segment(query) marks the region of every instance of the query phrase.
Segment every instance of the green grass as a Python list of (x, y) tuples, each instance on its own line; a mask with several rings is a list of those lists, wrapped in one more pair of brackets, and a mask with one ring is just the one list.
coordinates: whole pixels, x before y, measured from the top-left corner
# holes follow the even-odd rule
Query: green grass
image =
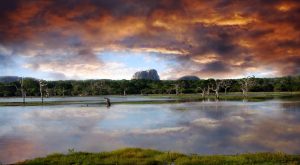
[(108, 152), (93, 153), (81, 152), (76, 152), (72, 151), (67, 154), (56, 153), (43, 158), (38, 158), (18, 163), (16, 164), (33, 165), (46, 165), (50, 164), (61, 165), (74, 165), (105, 164), (122, 164), (131, 165), (138, 164), (161, 165), (176, 163), (174, 164), (187, 165), (231, 165), (254, 164), (275, 165), (288, 164), (293, 165), (300, 164), (300, 155), (288, 155), (280, 152), (276, 153), (255, 153), (251, 154), (229, 155), (213, 155), (209, 156), (193, 155), (187, 155), (179, 153), (173, 152), (163, 152), (155, 150), (150, 149), (129, 148)]

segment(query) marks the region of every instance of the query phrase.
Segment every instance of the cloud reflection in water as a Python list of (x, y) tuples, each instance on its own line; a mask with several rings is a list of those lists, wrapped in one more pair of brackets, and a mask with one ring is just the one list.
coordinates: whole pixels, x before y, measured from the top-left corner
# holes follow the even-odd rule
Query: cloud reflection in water
[(93, 152), (102, 151), (107, 151), (125, 147), (143, 147), (164, 150), (174, 150), (187, 153), (214, 154), (232, 154), (246, 152), (269, 151), (283, 151), (289, 153), (300, 153), (300, 129), (300, 102), (293, 102), (274, 100), (263, 102), (213, 102), (172, 104), (124, 105), (113, 105), (109, 110), (104, 107), (83, 107), (76, 105), (38, 107), (2, 107), (0, 113), (0, 160), (5, 163), (9, 163), (44, 155), (54, 152), (65, 152), (70, 148), (77, 150)]

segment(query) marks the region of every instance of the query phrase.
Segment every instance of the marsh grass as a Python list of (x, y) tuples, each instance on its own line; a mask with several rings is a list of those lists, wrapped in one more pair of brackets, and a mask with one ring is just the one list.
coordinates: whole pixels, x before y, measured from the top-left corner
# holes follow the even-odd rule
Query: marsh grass
[(122, 149), (110, 152), (90, 153), (82, 152), (75, 152), (73, 151), (66, 154), (55, 153), (43, 158), (37, 158), (32, 160), (28, 160), (23, 162), (17, 163), (18, 164), (31, 165), (29, 164), (38, 165), (46, 165), (50, 164), (65, 165), (74, 165), (105, 164), (121, 164), (132, 165), (136, 164), (159, 165), (171, 164), (198, 165), (227, 165), (258, 164), (270, 165), (277, 164), (288, 164), (293, 165), (300, 164), (300, 155), (289, 155), (280, 152), (276, 153), (258, 153), (235, 155), (217, 155), (203, 156), (194, 154), (192, 155), (187, 155), (179, 153), (173, 152), (163, 152), (155, 150), (149, 149), (131, 148)]

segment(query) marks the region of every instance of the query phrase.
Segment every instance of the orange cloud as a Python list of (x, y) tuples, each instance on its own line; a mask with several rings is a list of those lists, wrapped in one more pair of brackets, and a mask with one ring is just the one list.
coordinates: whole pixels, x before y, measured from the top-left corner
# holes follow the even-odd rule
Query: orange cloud
[[(167, 60), (171, 56), (177, 59), (177, 63), (183, 66), (189, 66), (191, 71), (199, 76), (206, 75), (210, 77), (220, 77), (220, 74), (225, 72), (232, 76), (242, 76), (255, 68), (264, 70), (271, 68), (281, 75), (300, 73), (300, 52), (299, 48), (300, 42), (300, 33), (299, 14), (300, 4), (297, 0), (275, 1), (270, 2), (260, 1), (208, 1), (186, 0), (140, 1), (136, 0), (122, 1), (95, 1), (90, 0), (82, 2), (68, 1), (64, 3), (57, 1), (35, 2), (23, 2), (15, 1), (3, 3), (0, 13), (0, 44), (14, 51), (16, 56), (21, 54), (28, 57), (32, 57), (31, 64), (43, 61), (49, 61), (48, 56), (53, 57), (54, 63), (62, 63), (63, 57), (68, 56), (71, 60), (70, 64), (86, 63), (86, 67), (96, 64), (92, 62), (98, 61), (97, 65), (104, 65), (96, 57), (97, 52), (101, 54), (101, 50), (128, 49), (135, 51), (140, 51), (156, 53), (163, 59)], [(239, 68), (239, 72), (234, 71)]]

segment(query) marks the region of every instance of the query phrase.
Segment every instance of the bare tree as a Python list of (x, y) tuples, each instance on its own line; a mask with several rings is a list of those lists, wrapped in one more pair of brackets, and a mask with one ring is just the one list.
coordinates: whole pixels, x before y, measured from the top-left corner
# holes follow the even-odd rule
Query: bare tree
[(211, 92), (212, 88), (210, 84), (208, 84), (206, 94), (207, 92), (208, 97), (210, 94), (210, 90)]
[(65, 97), (65, 88), (63, 86), (62, 91), (63, 97)]
[(123, 96), (124, 96), (128, 95), (126, 93), (127, 88), (124, 88), (123, 91)]
[(223, 82), (220, 80), (213, 80), (215, 81), (211, 83), (211, 90), (215, 92), (215, 95), (218, 100), (219, 98), (219, 93), (220, 89), (222, 86)]
[(171, 94), (171, 93), (173, 90), (173, 88), (167, 88), (166, 90), (167, 94)]
[(173, 84), (175, 89), (176, 95), (182, 94), (182, 86), (181, 88), (182, 84), (181, 82), (177, 82), (176, 84)]
[(23, 104), (25, 104), (26, 95), (25, 84), (24, 86), (24, 81), (23, 76), (20, 82), (21, 84), (21, 92), (23, 100)]
[(207, 89), (204, 87), (198, 87), (198, 88), (201, 92), (202, 99), (203, 98), (205, 98), (205, 93), (206, 95)]
[(253, 75), (252, 77), (248, 76), (248, 77), (241, 79), (239, 81), (240, 86), (243, 93), (244, 98), (248, 97), (248, 92), (250, 88), (256, 84), (255, 79), (255, 78)]
[(183, 94), (184, 84), (185, 86), (184, 81), (178, 81), (174, 84), (173, 84), (175, 88), (176, 95)]
[(44, 95), (44, 89), (47, 84), (46, 83), (44, 80), (39, 80), (40, 92), (42, 103), (43, 103), (44, 99), (43, 101)]
[(207, 89), (206, 85), (207, 85), (206, 81), (200, 81), (198, 85), (197, 90), (200, 90), (201, 92), (202, 99), (203, 97), (204, 99), (207, 92)]
[(175, 88), (176, 95), (180, 94), (179, 93), (180, 84), (174, 84)]
[(222, 86), (225, 90), (225, 95), (227, 95), (227, 90), (230, 86), (231, 88), (232, 82), (231, 80), (230, 80), (222, 80)]
[(47, 99), (50, 95), (50, 93), (48, 87), (45, 89), (46, 95), (45, 93), (46, 97)]

